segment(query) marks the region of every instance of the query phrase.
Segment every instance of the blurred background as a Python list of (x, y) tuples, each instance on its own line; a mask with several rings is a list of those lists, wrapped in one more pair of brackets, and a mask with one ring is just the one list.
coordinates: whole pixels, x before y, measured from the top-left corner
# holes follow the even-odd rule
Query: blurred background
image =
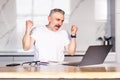
[(114, 46), (112, 50), (114, 53), (115, 49), (115, 20), (114, 22), (115, 16), (115, 1), (113, 0), (69, 0), (0, 0), (0, 51), (4, 52), (5, 51), (16, 51), (20, 52), (23, 51), (22, 46), (22, 38), (24, 34), (25, 30), (25, 21), (29, 19), (33, 21), (35, 25), (45, 25), (48, 23), (47, 18), (48, 15), (51, 9), (56, 8), (60, 8), (64, 10), (66, 14), (65, 15), (65, 19), (64, 23), (62, 27), (70, 32), (70, 28), (72, 24), (74, 24), (78, 26), (79, 28), (77, 35), (77, 51), (85, 51), (88, 47), (90, 45), (103, 45), (106, 37), (107, 38), (112, 37), (112, 39), (110, 39), (110, 44), (113, 44)]

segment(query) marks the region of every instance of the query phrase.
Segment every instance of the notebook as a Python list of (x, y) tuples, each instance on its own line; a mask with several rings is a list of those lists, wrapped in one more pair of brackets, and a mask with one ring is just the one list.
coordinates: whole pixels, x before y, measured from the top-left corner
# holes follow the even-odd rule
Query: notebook
[(107, 56), (109, 52), (112, 47), (112, 45), (95, 45), (93, 46), (89, 46), (85, 54), (80, 62), (73, 62), (65, 63), (62, 65), (75, 66), (85, 66), (89, 65), (102, 64), (106, 58), (106, 56)]

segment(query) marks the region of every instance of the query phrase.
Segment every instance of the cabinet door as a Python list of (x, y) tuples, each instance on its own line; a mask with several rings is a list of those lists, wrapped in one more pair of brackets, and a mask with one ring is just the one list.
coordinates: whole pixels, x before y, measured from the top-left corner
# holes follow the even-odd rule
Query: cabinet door
[(0, 62), (12, 62), (13, 61), (13, 57), (8, 57), (10, 56), (6, 57), (2, 57), (4, 56), (0, 57)]

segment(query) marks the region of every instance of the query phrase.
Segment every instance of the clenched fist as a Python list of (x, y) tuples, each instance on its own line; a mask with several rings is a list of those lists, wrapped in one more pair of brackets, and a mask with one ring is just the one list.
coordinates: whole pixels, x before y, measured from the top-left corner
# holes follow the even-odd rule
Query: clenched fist
[(26, 29), (31, 29), (33, 25), (33, 22), (31, 20), (27, 20), (26, 23)]
[(78, 27), (76, 25), (72, 25), (71, 30), (71, 34), (74, 35), (77, 33)]

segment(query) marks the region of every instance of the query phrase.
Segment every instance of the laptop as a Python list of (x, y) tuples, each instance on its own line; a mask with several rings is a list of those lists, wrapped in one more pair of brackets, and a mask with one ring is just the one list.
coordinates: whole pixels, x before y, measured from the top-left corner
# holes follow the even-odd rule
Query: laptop
[(85, 66), (89, 65), (102, 64), (106, 58), (108, 54), (112, 47), (112, 45), (95, 45), (93, 46), (89, 46), (85, 54), (80, 62), (75, 62), (63, 63), (63, 65), (72, 66)]

